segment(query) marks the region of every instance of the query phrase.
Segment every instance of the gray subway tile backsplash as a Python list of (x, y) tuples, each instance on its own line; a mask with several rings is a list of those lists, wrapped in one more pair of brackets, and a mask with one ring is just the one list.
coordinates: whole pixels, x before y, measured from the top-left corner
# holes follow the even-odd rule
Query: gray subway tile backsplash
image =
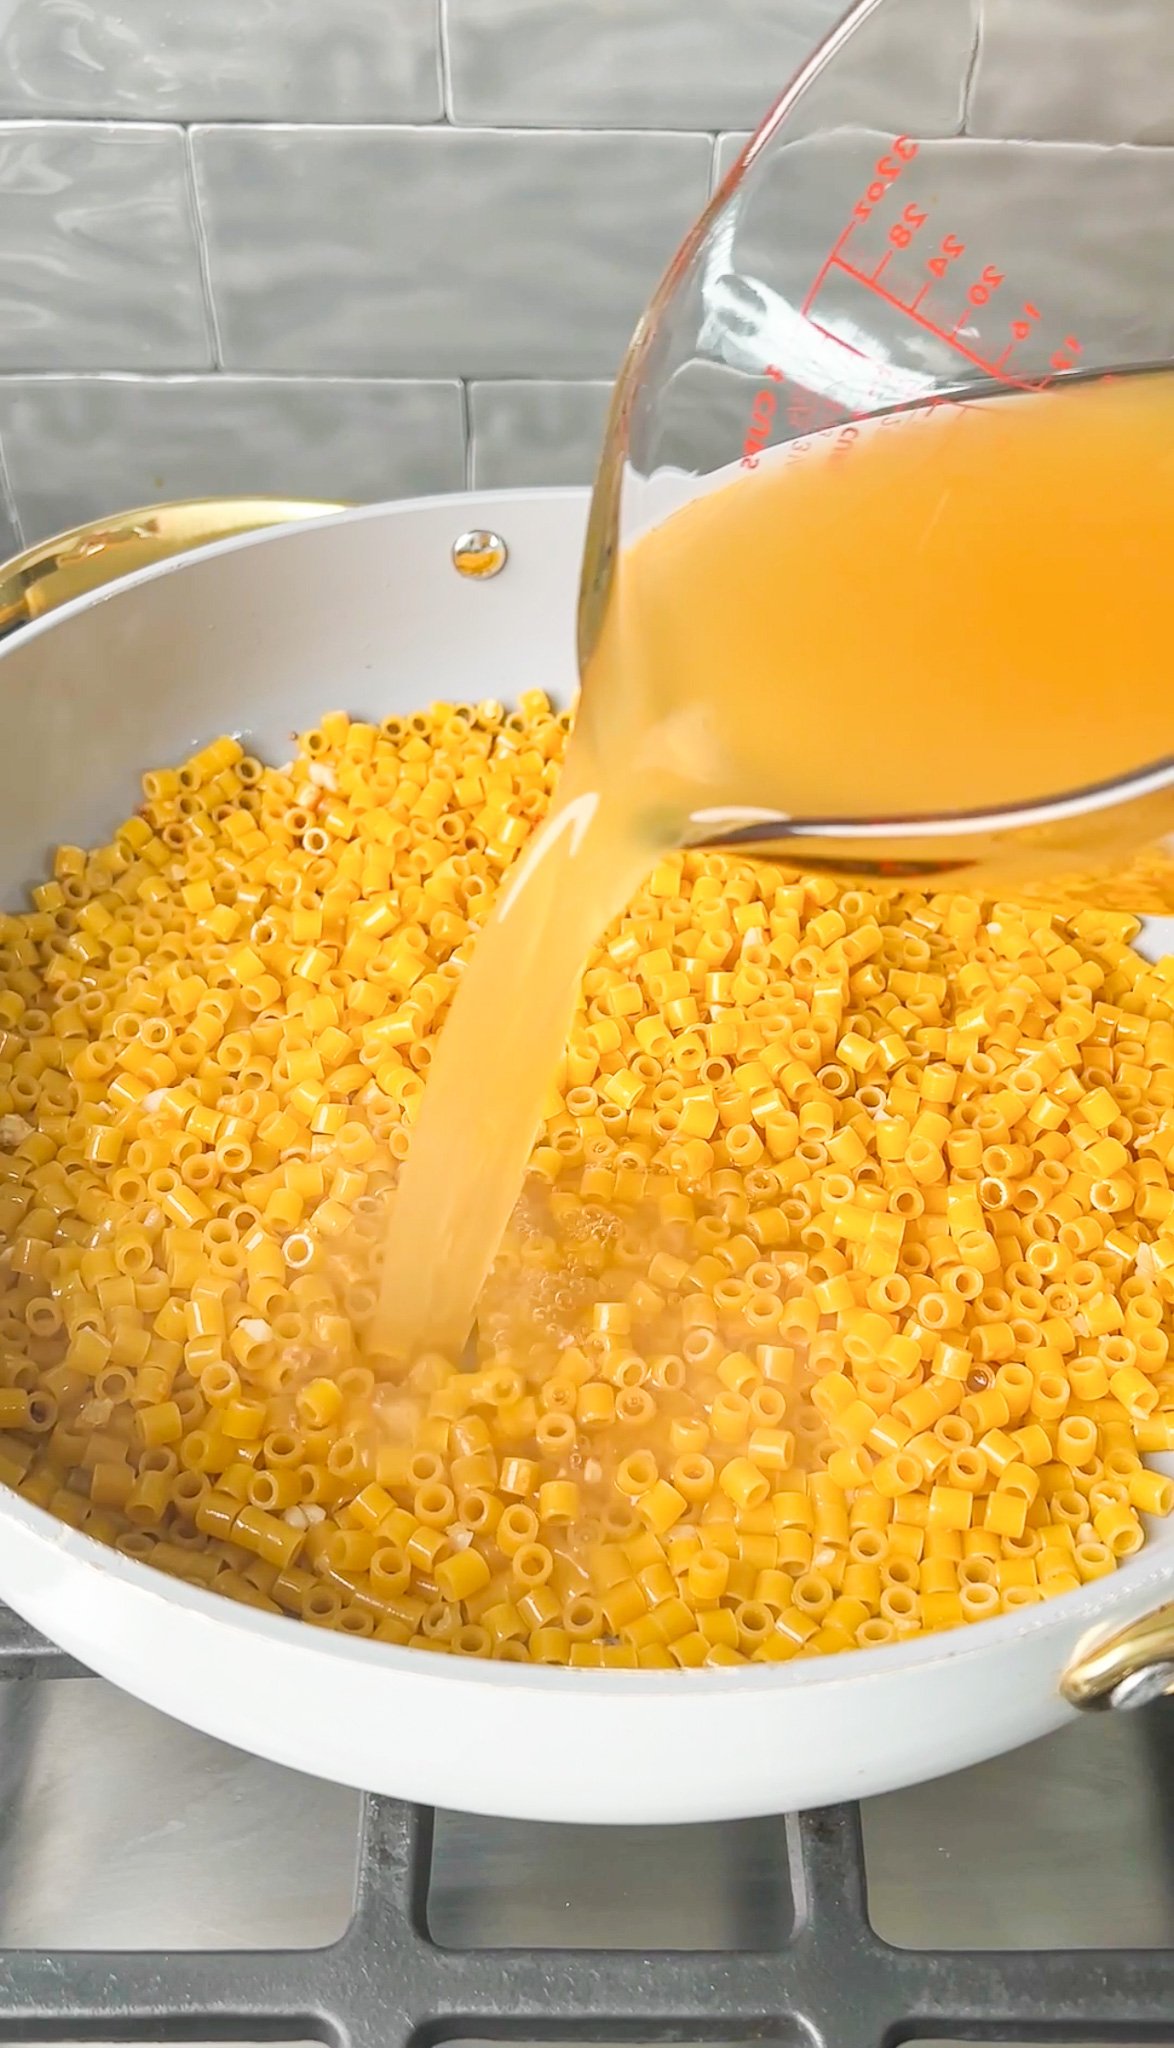
[(812, 77), (788, 117), (788, 134), (807, 135), (820, 128), (860, 128), (936, 138), (958, 133), (963, 123), (967, 86), (979, 38), (979, 23), (987, 0), (888, 0), (863, 18), (853, 33), (838, 49), (834, 59)]
[(213, 126), (193, 130), (197, 182), (208, 240), (210, 275), (227, 368), (421, 376), (607, 376), (613, 373), (640, 309), (708, 191), (712, 148), (707, 135), (433, 129)]
[(465, 478), (461, 388), (453, 382), (240, 378), (222, 375), (187, 378), (0, 378), (0, 438), (25, 539), (28, 543), (79, 521), (118, 509), (181, 498), (243, 494), (355, 501), (460, 489)]
[(608, 381), (574, 382), (520, 379), (473, 383), (469, 393), (472, 456), (471, 483), (474, 488), (591, 484), (600, 454), (611, 391)]
[[(253, 490), (358, 498), (456, 487), (586, 481), (594, 469), (610, 386), (639, 310), (714, 183), (728, 173), (749, 132), (838, 18), (847, 0), (117, 0), (0, 0), (0, 553), (12, 544), (18, 511), (29, 538), (146, 497)], [(1009, 290), (1047, 296), (1049, 326), (1079, 321), (1089, 354), (1174, 349), (1161, 296), (1144, 292), (1174, 198), (1174, 150), (1118, 149), (1107, 163), (1090, 144), (1173, 142), (1174, 0), (883, 0), (815, 77), (788, 118), (786, 158), (748, 181), (732, 248), (743, 276), (807, 287), (874, 151), (902, 131), (927, 143), (919, 178), (935, 172), (934, 222), (967, 218), (976, 249), (1007, 264)], [(1093, 301), (1071, 237), (1076, 218), (1103, 285)], [(964, 162), (933, 138), (992, 137)], [(904, 362), (909, 335), (876, 327), (871, 339)], [(820, 303), (851, 328), (861, 307)], [(1055, 142), (1085, 145), (1070, 156), (1039, 154)]]
[(183, 120), (268, 119), (429, 121), (441, 117), (439, 0), (120, 0), (116, 8), (107, 0), (8, 0), (0, 10), (0, 115), (62, 115)]
[[(846, 9), (843, 0), (445, 0), (453, 114), (456, 121), (541, 126), (738, 129), (755, 127)], [(977, 41), (978, 0), (890, 0), (865, 21), (806, 93), (793, 118), (795, 132), (806, 132), (816, 120), (937, 135), (955, 132), (961, 122), (967, 77)]]
[(0, 370), (209, 368), (212, 358), (182, 131), (176, 126), (64, 122), (0, 122)]
[(756, 124), (814, 45), (844, 10), (842, 0), (599, 0), (446, 0), (454, 118), (459, 122), (504, 125), (714, 129)]
[(967, 117), (968, 130), (978, 135), (1030, 139), (1168, 144), (1174, 142), (1174, 6), (1157, 7), (1152, 0), (1045, 0), (985, 0), (983, 23)]

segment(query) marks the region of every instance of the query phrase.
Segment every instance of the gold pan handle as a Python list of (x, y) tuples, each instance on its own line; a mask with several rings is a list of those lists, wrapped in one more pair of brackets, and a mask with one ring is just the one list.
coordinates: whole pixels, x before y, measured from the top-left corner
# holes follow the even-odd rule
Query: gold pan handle
[(1174, 1694), (1174, 1601), (1159, 1608), (1074, 1657), (1061, 1677), (1060, 1690), (1068, 1705), (1088, 1710), (1131, 1709)]
[(342, 511), (347, 508), (335, 503), (245, 497), (188, 501), (142, 508), (97, 519), (34, 546), (0, 566), (0, 639), (75, 598), (155, 562), (229, 536)]

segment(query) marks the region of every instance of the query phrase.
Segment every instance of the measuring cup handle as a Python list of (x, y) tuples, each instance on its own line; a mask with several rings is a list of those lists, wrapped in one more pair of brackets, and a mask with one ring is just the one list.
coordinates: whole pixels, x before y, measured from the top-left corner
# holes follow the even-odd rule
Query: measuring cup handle
[(1174, 1694), (1174, 1602), (1167, 1603), (1090, 1648), (1077, 1653), (1062, 1674), (1059, 1690), (1067, 1703), (1083, 1710), (1131, 1709)]

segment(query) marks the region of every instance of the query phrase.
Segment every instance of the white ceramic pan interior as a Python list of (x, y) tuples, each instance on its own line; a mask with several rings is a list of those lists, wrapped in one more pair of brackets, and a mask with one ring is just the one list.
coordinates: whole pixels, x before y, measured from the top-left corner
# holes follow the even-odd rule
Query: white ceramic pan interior
[[(1157, 1527), (1147, 1548), (1109, 1580), (1023, 1614), (900, 1645), (777, 1667), (679, 1674), (574, 1671), (467, 1662), (327, 1634), (178, 1583), (105, 1549), (0, 1488), (0, 1597), (95, 1670), (160, 1708), (222, 1738), (308, 1772), (432, 1804), (546, 1820), (689, 1821), (811, 1806), (887, 1789), (969, 1763), (1044, 1733), (1065, 1718), (1057, 1678), (1078, 1644), (1161, 1603), (1174, 1579), (1174, 1528)], [(225, 543), (145, 572), (22, 631), (0, 652), (4, 745), (0, 765), (0, 893), (12, 905), (57, 840), (98, 840), (134, 805), (143, 769), (176, 762), (217, 733), (238, 732), (270, 760), (288, 759), (290, 734), (337, 705), (374, 718), (442, 699), (507, 698), (536, 685), (565, 698), (574, 686), (574, 604), (587, 493), (538, 491), (428, 500), (368, 510)], [(490, 582), (465, 581), (452, 568), (450, 544), (467, 527), (495, 527), (510, 548), (507, 569)]]

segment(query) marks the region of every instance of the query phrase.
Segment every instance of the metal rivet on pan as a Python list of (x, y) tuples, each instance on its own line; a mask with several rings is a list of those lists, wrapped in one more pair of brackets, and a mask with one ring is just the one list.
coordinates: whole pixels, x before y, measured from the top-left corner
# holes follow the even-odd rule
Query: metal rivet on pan
[(479, 579), (486, 579), (496, 576), (505, 567), (508, 557), (508, 549), (503, 539), (495, 532), (483, 528), (464, 531), (454, 542), (451, 551), (454, 567), (463, 576)]

